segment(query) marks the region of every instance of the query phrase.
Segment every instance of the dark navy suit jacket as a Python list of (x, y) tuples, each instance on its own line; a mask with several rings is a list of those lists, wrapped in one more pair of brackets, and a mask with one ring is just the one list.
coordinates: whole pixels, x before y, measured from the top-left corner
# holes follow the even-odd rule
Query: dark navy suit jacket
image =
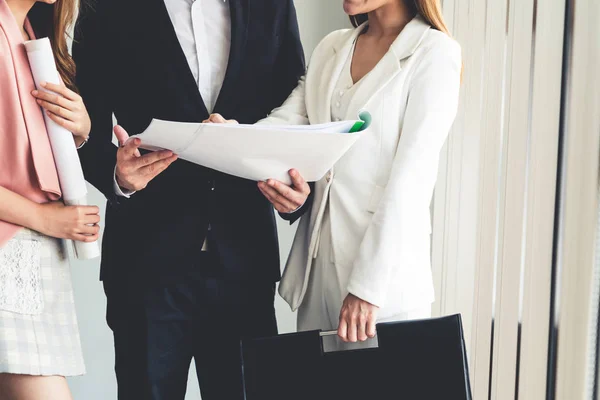
[[(112, 186), (116, 159), (116, 148), (112, 143), (112, 113), (131, 136), (143, 132), (153, 118), (175, 121), (200, 122), (209, 116), (174, 30), (163, 0), (97, 0), (91, 9), (82, 11), (77, 27), (73, 51), (77, 67), (77, 84), (92, 119), (91, 139), (80, 152), (86, 179), (108, 198), (102, 257), (102, 280), (163, 280), (199, 267), (201, 248), (210, 226), (210, 239), (221, 260), (225, 275), (232, 279), (251, 279), (274, 282), (280, 278), (280, 260), (273, 208), (257, 189), (256, 183), (217, 172), (179, 159), (142, 190), (129, 199), (117, 197)], [(253, 123), (267, 116), (270, 111), (281, 104), (296, 86), (305, 69), (304, 55), (299, 36), (296, 13), (292, 0), (229, 0), (231, 9), (232, 35), (231, 53), (224, 83), (214, 111), (243, 123)]]

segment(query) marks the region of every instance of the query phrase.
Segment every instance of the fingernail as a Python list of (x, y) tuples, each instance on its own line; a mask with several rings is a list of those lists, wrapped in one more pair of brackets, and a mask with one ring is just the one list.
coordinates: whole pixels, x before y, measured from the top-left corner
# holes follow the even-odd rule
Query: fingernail
[(45, 87), (47, 84), (47, 82), (44, 81), (39, 84), (43, 87)]
[(37, 90), (33, 90), (32, 93), (32, 95), (36, 96), (38, 93), (38, 91)]
[(141, 144), (141, 139), (137, 138), (134, 139), (134, 144), (138, 145)]

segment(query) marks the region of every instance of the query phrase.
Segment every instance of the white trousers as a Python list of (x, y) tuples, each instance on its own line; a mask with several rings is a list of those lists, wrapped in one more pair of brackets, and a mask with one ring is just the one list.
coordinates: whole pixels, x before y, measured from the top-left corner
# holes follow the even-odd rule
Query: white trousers
[[(323, 330), (337, 330), (339, 322), (339, 315), (344, 300), (348, 294), (347, 286), (351, 270), (350, 266), (345, 268), (334, 263), (332, 255), (331, 228), (328, 208), (324, 215), (318, 252), (311, 269), (307, 291), (303, 301), (298, 311), (297, 323), (298, 331)], [(324, 348), (326, 352), (358, 349), (362, 348), (377, 347), (377, 338), (371, 339), (365, 342), (351, 343), (344, 343), (336, 336), (324, 337)], [(408, 320), (425, 319), (431, 317), (431, 304), (426, 306), (382, 320), (378, 320), (377, 323)]]

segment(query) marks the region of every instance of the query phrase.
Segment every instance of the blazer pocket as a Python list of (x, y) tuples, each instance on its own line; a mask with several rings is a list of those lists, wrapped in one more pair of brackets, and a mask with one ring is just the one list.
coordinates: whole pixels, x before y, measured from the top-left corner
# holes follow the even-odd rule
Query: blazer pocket
[(385, 187), (380, 186), (376, 185), (370, 199), (367, 209), (370, 213), (374, 213), (376, 212), (378, 208), (385, 191)]
[(41, 274), (41, 257), (42, 245), (40, 241), (30, 239), (12, 238), (0, 251), (0, 310), (21, 314), (38, 315), (42, 313), (44, 308), (44, 301)]

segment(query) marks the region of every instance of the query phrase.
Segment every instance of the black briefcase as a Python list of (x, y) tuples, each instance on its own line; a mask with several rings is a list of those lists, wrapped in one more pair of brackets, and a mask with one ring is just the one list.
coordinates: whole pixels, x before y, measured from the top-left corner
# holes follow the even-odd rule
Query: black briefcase
[(379, 347), (361, 350), (324, 353), (322, 341), (323, 332), (317, 331), (303, 332), (242, 341), (242, 362), (246, 400), (369, 400), (392, 399), (417, 400), (472, 400), (465, 344), (460, 314), (442, 318), (377, 324), (377, 332)]

